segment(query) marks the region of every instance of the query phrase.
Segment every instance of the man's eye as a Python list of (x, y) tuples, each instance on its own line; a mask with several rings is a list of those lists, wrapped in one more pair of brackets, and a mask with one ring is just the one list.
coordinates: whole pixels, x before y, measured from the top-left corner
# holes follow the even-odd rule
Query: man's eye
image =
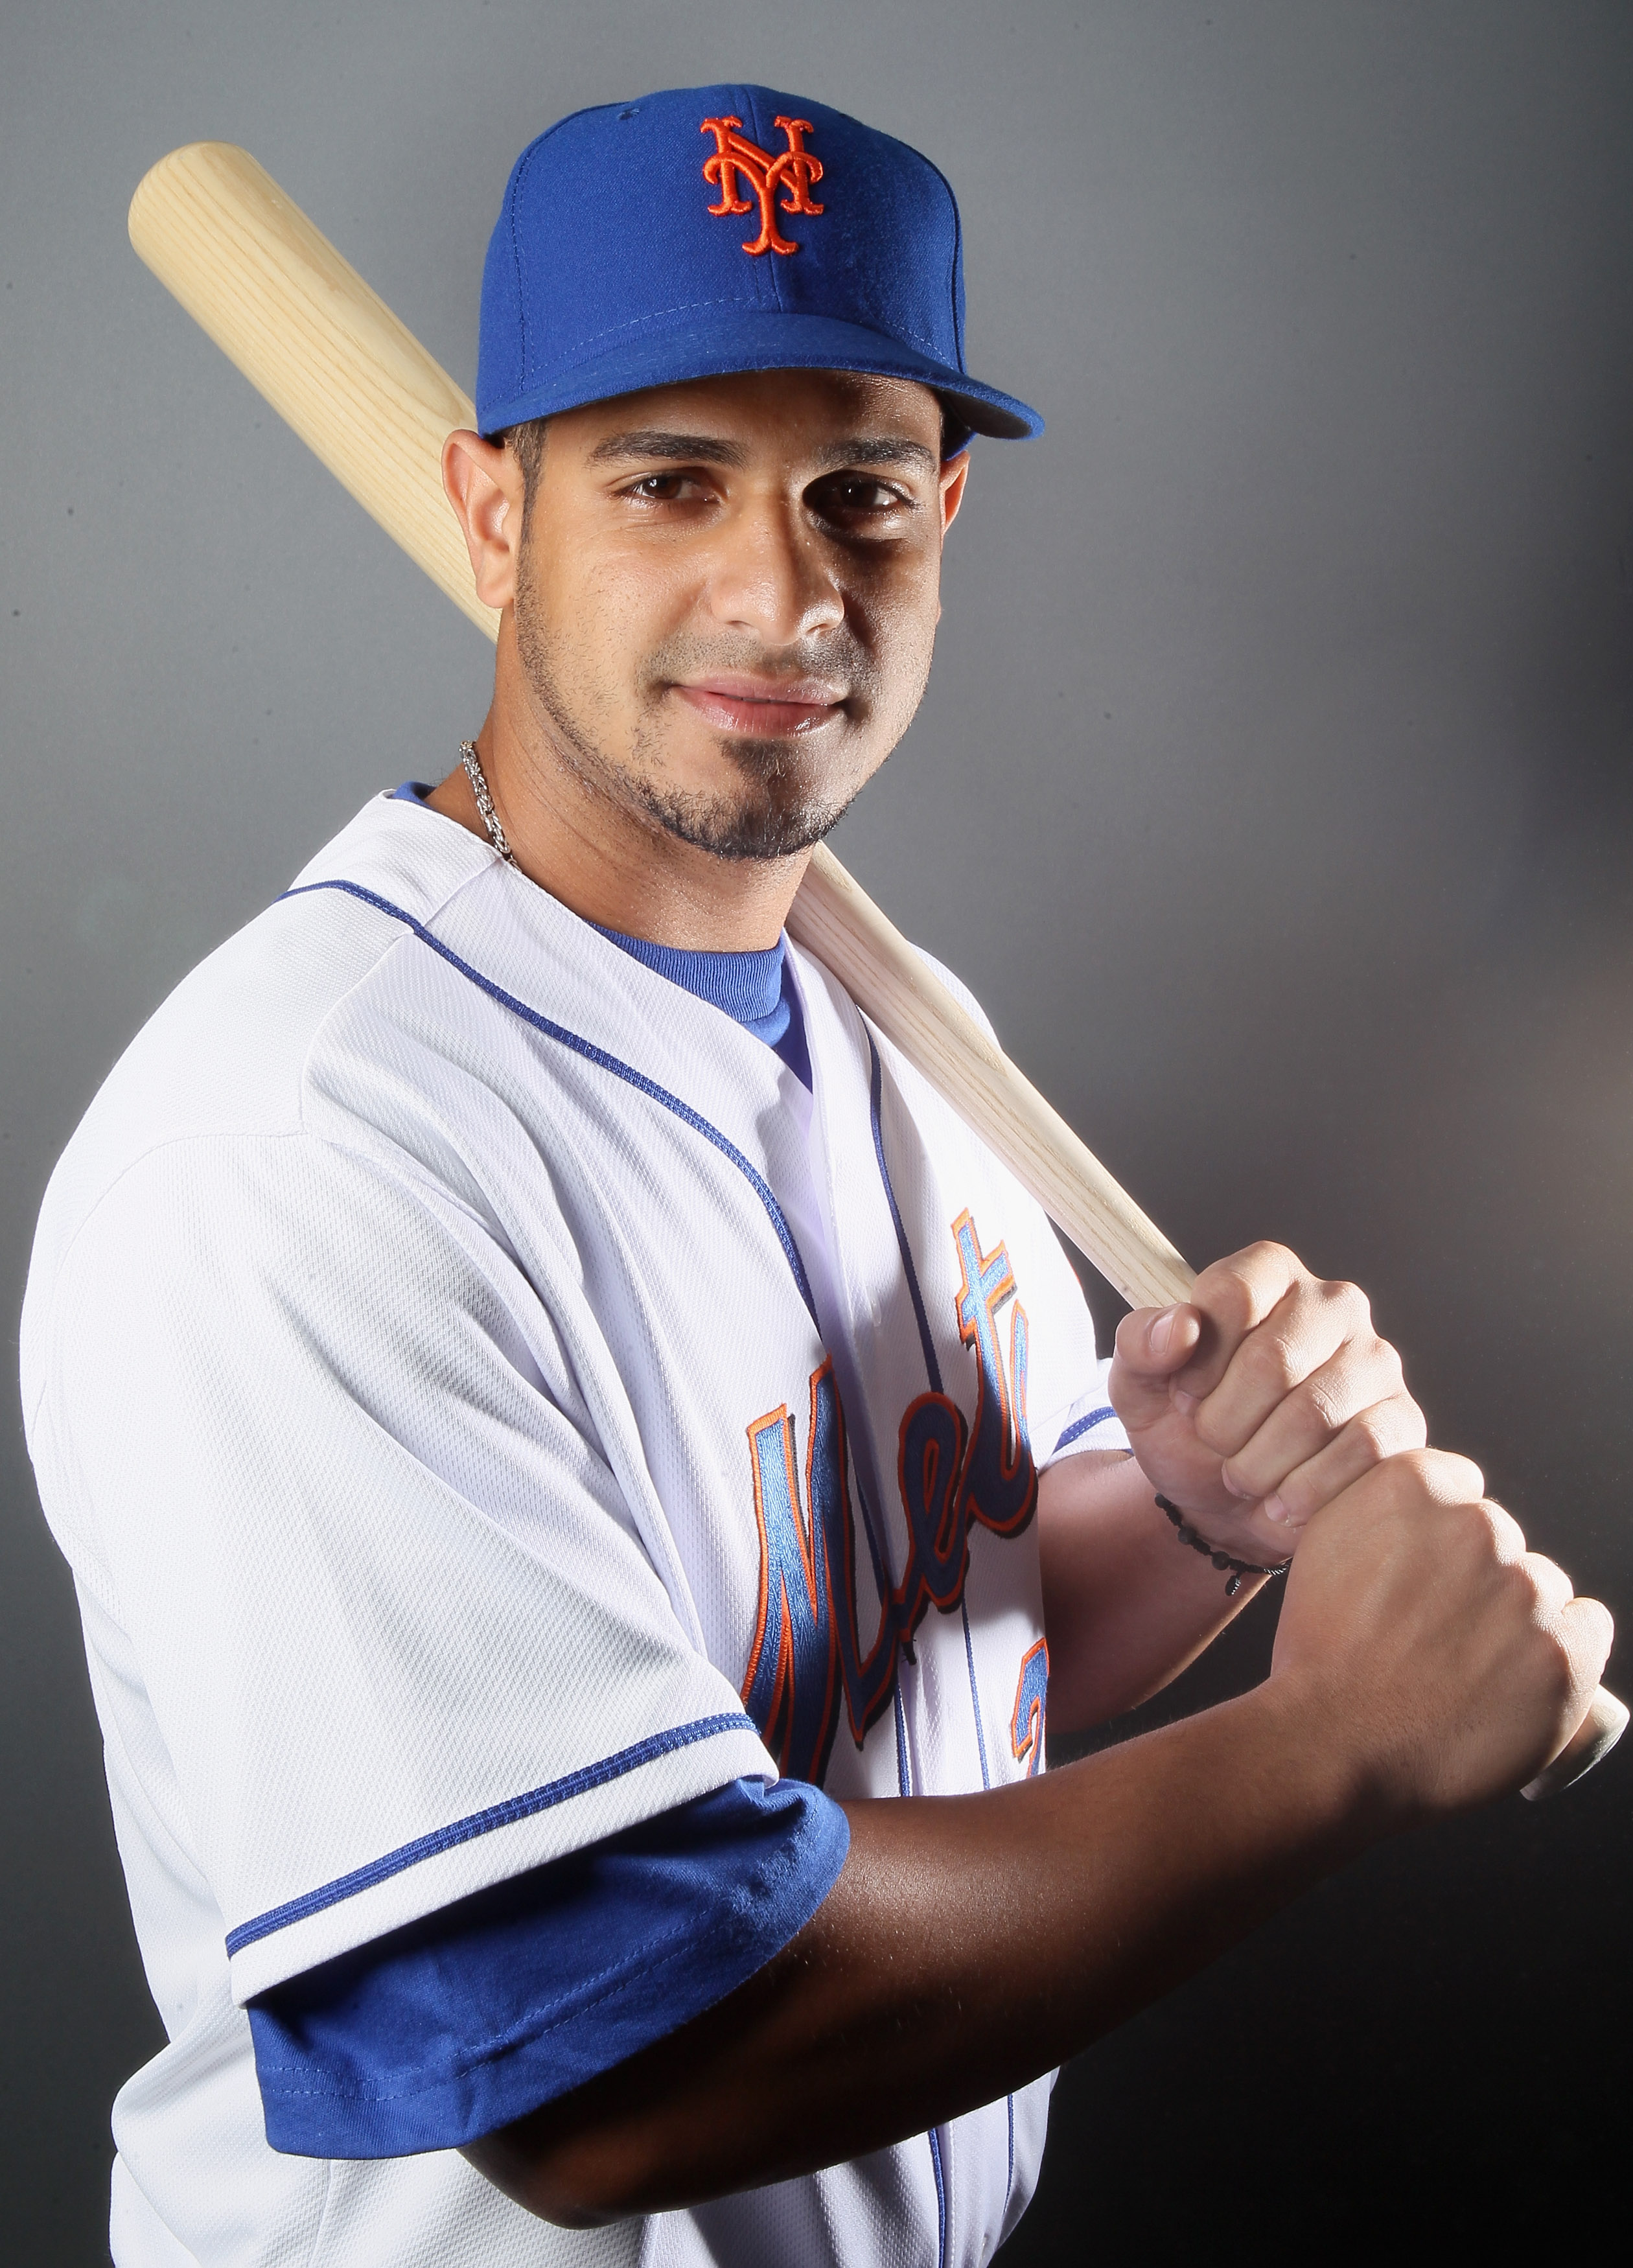
[(841, 475), (820, 483), (812, 498), (818, 510), (828, 516), (850, 518), (866, 517), (879, 519), (907, 512), (910, 502), (888, 484), (861, 475)]
[(680, 472), (653, 474), (637, 481), (623, 492), (639, 500), (665, 503), (680, 500), (688, 490), (695, 490), (697, 483), (689, 476)]

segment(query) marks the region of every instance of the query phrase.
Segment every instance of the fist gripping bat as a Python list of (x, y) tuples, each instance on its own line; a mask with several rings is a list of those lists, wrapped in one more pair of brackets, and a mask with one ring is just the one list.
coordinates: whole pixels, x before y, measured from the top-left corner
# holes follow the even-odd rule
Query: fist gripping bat
[[(476, 598), (464, 542), (442, 492), (439, 458), (449, 431), (474, 425), (474, 405), (251, 155), (229, 144), (200, 143), (173, 151), (143, 177), (129, 212), (134, 248), (213, 339), (367, 511), (489, 638), (497, 638), (499, 618)], [(788, 917), (789, 932), (830, 968), (851, 997), (1021, 1182), (1119, 1293), (1137, 1307), (1188, 1300), (1195, 1278), (1180, 1254), (928, 968), (826, 847), (817, 847)], [(1601, 1687), (1571, 1742), (1524, 1793), (1535, 1800), (1568, 1785), (1607, 1754), (1628, 1723), (1628, 1709)]]

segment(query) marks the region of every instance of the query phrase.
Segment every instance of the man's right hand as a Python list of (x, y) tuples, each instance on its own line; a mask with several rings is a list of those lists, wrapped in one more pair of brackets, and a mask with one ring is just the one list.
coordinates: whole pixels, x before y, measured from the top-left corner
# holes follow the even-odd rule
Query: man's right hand
[(1417, 1449), (1389, 1458), (1356, 1482), (1312, 1521), (1290, 1573), (1273, 1655), (1272, 1686), (1293, 1695), (1357, 1772), (1358, 1798), (1386, 1828), (1460, 1809), (1521, 1787), (1560, 1752), (1585, 1715), (1613, 1642), (1613, 1619), (1599, 1601), (1574, 1596), (1570, 1581), (1553, 1561), (1529, 1550), (1512, 1515), (1484, 1497), (1481, 1470), (1464, 1457)]

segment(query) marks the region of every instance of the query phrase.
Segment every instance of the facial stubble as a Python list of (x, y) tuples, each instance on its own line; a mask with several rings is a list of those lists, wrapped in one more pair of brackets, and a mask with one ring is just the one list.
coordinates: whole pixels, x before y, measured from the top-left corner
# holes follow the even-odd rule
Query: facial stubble
[(644, 659), (639, 673), (644, 710), (626, 760), (617, 760), (598, 743), (569, 699), (531, 569), (531, 546), (525, 541), (518, 568), (514, 616), (519, 654), (534, 699), (555, 730), (560, 755), (587, 792), (605, 797), (682, 842), (724, 859), (776, 860), (810, 848), (832, 829), (865, 782), (866, 771), (835, 795), (805, 772), (798, 736), (765, 740), (720, 736), (717, 746), (743, 783), (739, 793), (680, 788), (663, 777), (657, 715), (669, 686), (719, 671), (792, 677), (806, 673), (842, 675), (866, 711), (876, 703), (878, 671), (858, 640), (844, 629), (826, 636), (820, 652), (783, 652), (770, 666), (763, 652), (711, 644), (683, 633), (666, 641)]

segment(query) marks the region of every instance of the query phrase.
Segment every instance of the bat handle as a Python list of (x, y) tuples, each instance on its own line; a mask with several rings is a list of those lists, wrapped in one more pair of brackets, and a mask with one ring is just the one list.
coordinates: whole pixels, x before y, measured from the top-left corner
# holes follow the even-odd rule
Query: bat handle
[(1596, 1765), (1615, 1745), (1629, 1724), (1629, 1711), (1623, 1702), (1602, 1687), (1597, 1690), (1582, 1722), (1561, 1752), (1520, 1791), (1530, 1802), (1541, 1801), (1568, 1787)]

